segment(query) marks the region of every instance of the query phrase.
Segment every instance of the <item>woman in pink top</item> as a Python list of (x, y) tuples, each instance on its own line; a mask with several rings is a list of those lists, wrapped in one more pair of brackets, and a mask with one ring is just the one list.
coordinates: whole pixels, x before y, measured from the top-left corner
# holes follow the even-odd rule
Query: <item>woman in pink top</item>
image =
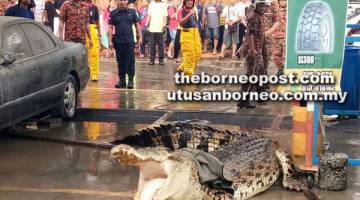
[(148, 4), (149, 4), (148, 0), (141, 0), (141, 4), (138, 6), (140, 6), (138, 10), (139, 17), (140, 21), (139, 23), (141, 30), (142, 35), (142, 39), (143, 39), (141, 44), (140, 45), (140, 57), (143, 58), (145, 57), (145, 51), (147, 40), (147, 29), (146, 25), (148, 9)]
[[(110, 12), (117, 8), (116, 1), (117, 0), (110, 0), (108, 4), (106, 3), (105, 2), (105, 7), (102, 11), (103, 18), (104, 22), (104, 28), (105, 26), (106, 33), (108, 33), (109, 29), (109, 25), (108, 24), (109, 20)], [(108, 34), (102, 34), (102, 36), (106, 35), (106, 38), (104, 38), (104, 43), (105, 43), (104, 47), (106, 48), (106, 57), (109, 57), (110, 54), (113, 54), (114, 57), (116, 57), (115, 50), (110, 47), (109, 48), (109, 43)], [(115, 34), (115, 29), (113, 29), (113, 34)], [(106, 46), (107, 44), (107, 48)], [(103, 44), (103, 41), (102, 42)]]
[(167, 7), (169, 21), (168, 28), (169, 33), (171, 40), (167, 53), (167, 55), (169, 58), (173, 58), (174, 45), (175, 39), (178, 23), (176, 18), (177, 8), (177, 1), (175, 0), (169, 0), (168, 3), (168, 9)]
[(101, 13), (102, 19), (102, 23), (101, 27), (102, 27), (101, 39), (101, 43), (105, 50), (106, 57), (109, 57), (110, 53), (109, 42), (107, 34), (108, 33), (108, 29), (109, 25), (108, 26), (109, 16), (110, 12), (108, 7), (108, 3), (105, 3), (105, 8), (101, 10), (103, 11)]

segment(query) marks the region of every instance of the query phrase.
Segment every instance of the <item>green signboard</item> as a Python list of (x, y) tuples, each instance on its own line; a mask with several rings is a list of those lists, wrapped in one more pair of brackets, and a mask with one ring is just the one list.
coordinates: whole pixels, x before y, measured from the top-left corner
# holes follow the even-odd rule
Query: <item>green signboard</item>
[(287, 73), (296, 73), (300, 75), (309, 71), (320, 72), (328, 72), (336, 76), (337, 84), (338, 86), (340, 82), (341, 70), (344, 54), (345, 32), (347, 17), (347, 10), (348, 0), (288, 0), (287, 29), (287, 40), (286, 67)]

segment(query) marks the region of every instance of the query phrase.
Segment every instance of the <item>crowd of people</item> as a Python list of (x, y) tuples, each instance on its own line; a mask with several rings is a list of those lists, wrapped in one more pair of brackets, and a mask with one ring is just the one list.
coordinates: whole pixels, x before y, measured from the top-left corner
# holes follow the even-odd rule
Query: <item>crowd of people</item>
[[(135, 48), (139, 47), (139, 56), (143, 58), (148, 57), (150, 65), (154, 65), (157, 57), (159, 65), (164, 65), (165, 56), (179, 63), (179, 52), (182, 51), (182, 62), (176, 71), (192, 76), (203, 52), (211, 52), (220, 59), (225, 59), (227, 47), (231, 49), (231, 59), (237, 59), (244, 58), (248, 75), (255, 74), (267, 74), (267, 67), (272, 56), (278, 69), (278, 76), (283, 73), (285, 49), (286, 5), (287, 0), (168, 0), (164, 2), (160, 0), (103, 0), (98, 8), (99, 3), (94, 0), (46, 0), (42, 18), (45, 25), (58, 36), (65, 41), (70, 41), (84, 44), (88, 50), (91, 75), (91, 80), (97, 81), (99, 72), (99, 55), (101, 50), (107, 56), (114, 55), (117, 59), (119, 71), (119, 83), (114, 87), (121, 88), (133, 88), (133, 79), (135, 72)], [(0, 15), (24, 17), (34, 19), (33, 6), (32, 0), (20, 0), (16, 3), (12, 0), (8, 0), (6, 4), (0, 5)], [(243, 91), (255, 90), (259, 91), (265, 89), (245, 84), (242, 88)], [(239, 107), (254, 107), (248, 102), (239, 102)]]

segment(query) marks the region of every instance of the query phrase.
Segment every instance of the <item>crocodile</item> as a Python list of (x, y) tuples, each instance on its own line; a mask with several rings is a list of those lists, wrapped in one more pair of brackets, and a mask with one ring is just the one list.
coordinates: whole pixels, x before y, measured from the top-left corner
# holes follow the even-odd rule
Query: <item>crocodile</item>
[[(124, 164), (139, 166), (140, 172), (138, 189), (135, 195), (135, 200), (161, 200), (165, 199), (178, 200), (226, 200), (230, 199), (241, 200), (248, 199), (268, 189), (281, 177), (284, 188), (303, 192), (310, 199), (318, 199), (308, 186), (306, 174), (299, 171), (294, 165), (291, 157), (287, 150), (270, 138), (259, 134), (218, 129), (207, 125), (205, 121), (177, 121), (153, 126), (139, 130), (127, 137), (111, 142), (115, 145), (111, 152), (112, 157)], [(199, 170), (192, 155), (198, 151), (206, 151), (223, 163), (223, 172), (225, 177), (233, 182), (234, 194), (229, 192), (200, 183)]]

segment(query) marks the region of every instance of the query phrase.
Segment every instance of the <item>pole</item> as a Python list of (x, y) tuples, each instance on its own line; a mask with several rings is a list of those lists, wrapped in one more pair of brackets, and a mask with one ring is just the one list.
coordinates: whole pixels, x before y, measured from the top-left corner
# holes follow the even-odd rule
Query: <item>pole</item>
[[(314, 109), (313, 116), (314, 114), (313, 125), (313, 130), (312, 134), (313, 138), (312, 149), (312, 165), (318, 165), (319, 163), (319, 158), (318, 158), (316, 153), (317, 151), (317, 139), (319, 124), (319, 102), (315, 102), (317, 103), (314, 103)], [(321, 121), (320, 123), (322, 123)]]
[[(314, 115), (314, 102), (310, 101), (308, 101), (307, 104), (307, 123), (306, 142), (305, 161), (305, 168), (311, 168), (313, 165), (312, 161), (313, 159), (313, 141), (315, 137), (316, 139), (316, 134), (315, 136), (313, 135)], [(315, 149), (316, 151), (316, 147), (315, 145)]]

